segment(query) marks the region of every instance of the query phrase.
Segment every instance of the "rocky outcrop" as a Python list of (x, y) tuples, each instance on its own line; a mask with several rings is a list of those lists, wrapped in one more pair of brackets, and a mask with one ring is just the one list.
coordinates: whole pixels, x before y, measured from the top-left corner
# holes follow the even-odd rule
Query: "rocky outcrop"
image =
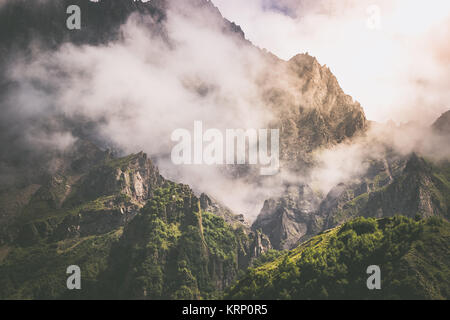
[(274, 248), (279, 250), (292, 248), (305, 239), (314, 235), (322, 229), (323, 221), (316, 213), (320, 202), (320, 199), (309, 186), (304, 185), (297, 187), (290, 187), (285, 195), (282, 198), (266, 200), (261, 212), (252, 226), (252, 230), (260, 230), (269, 237), (270, 241)]
[(405, 160), (401, 157), (396, 157), (392, 156), (391, 158), (383, 158), (376, 160), (371, 160), (368, 164), (368, 168), (366, 173), (360, 177), (356, 178), (352, 181), (345, 183), (340, 183), (329, 191), (321, 203), (319, 209), (319, 215), (325, 218), (324, 228), (327, 229), (334, 227), (350, 219), (363, 214), (361, 207), (367, 200), (370, 194), (386, 187), (394, 181), (394, 177), (401, 175), (405, 165)]
[[(26, 248), (33, 248), (40, 243), (65, 243), (69, 241), (82, 243), (86, 239), (114, 234), (123, 229), (123, 235), (115, 246), (111, 247), (110, 257), (102, 264), (107, 266), (101, 282), (95, 289), (96, 297), (104, 297), (195, 299), (216, 297), (237, 278), (238, 271), (251, 265), (254, 260), (272, 248), (269, 238), (259, 231), (252, 231), (241, 215), (236, 215), (204, 193), (197, 197), (188, 186), (174, 183), (163, 178), (144, 152), (125, 157), (107, 159), (94, 167), (68, 187), (72, 192), (58, 205), (53, 201), (52, 193), (45, 189), (29, 205), (29, 217), (23, 216), (14, 244)], [(32, 219), (37, 213), (32, 206), (39, 204), (38, 200), (55, 204), (52, 208), (48, 207)], [(50, 209), (54, 210), (49, 214), (40, 216)], [(58, 185), (63, 183), (56, 178)]]
[(398, 214), (413, 217), (417, 215), (423, 217), (439, 216), (441, 217), (450, 218), (449, 194), (450, 190), (449, 185), (450, 178), (447, 172), (449, 164), (445, 162), (440, 164), (434, 164), (427, 161), (415, 154), (412, 154), (407, 161), (403, 172), (388, 186), (370, 194), (368, 198), (367, 203), (362, 210), (361, 214), (366, 216), (381, 217), (391, 216)]
[(199, 198), (200, 204), (200, 208), (204, 211), (210, 212), (217, 216), (222, 218), (228, 224), (236, 230), (240, 230), (246, 236), (244, 241), (240, 243), (239, 259), (239, 266), (250, 266), (254, 260), (273, 248), (271, 241), (267, 234), (255, 228), (250, 228), (250, 224), (245, 218), (243, 214), (235, 214), (228, 208), (216, 200), (206, 194), (202, 193)]
[(230, 209), (210, 196), (204, 193), (202, 193), (199, 198), (200, 204), (202, 210), (210, 212), (222, 218), (229, 224), (233, 226), (242, 226), (249, 227), (249, 223), (245, 219), (243, 214), (237, 214), (233, 213)]
[(339, 85), (337, 80), (328, 67), (320, 65), (317, 59), (307, 54), (299, 54), (287, 62), (274, 60), (270, 62), (274, 67), (265, 81), (263, 94), (275, 116), (272, 126), (281, 129), (281, 143), (280, 148), (282, 165), (287, 168), (298, 171), (309, 167), (313, 164), (311, 153), (318, 148), (332, 146), (365, 131), (367, 127), (367, 122), (362, 107), (348, 95), (343, 92)]
[(55, 240), (107, 233), (127, 224), (139, 211), (151, 196), (152, 192), (164, 183), (165, 179), (160, 176), (158, 170), (143, 152), (125, 157), (110, 159), (109, 153), (102, 153), (109, 156), (92, 159), (102, 160), (98, 165), (89, 161), (90, 157), (82, 157), (71, 154), (70, 161), (63, 161), (57, 173), (50, 177), (48, 182), (36, 191), (18, 217), (16, 223), (17, 227), (13, 228), (17, 234), (17, 241), (23, 245), (30, 245), (41, 239), (49, 238)]
[(123, 158), (113, 159), (97, 166), (81, 179), (80, 183), (76, 187), (76, 191), (69, 202), (72, 205), (78, 201), (83, 201), (96, 199), (103, 196), (112, 195), (122, 195), (128, 197), (130, 202), (138, 205), (143, 206), (149, 198), (153, 189), (159, 186), (164, 182), (164, 178), (160, 175), (158, 170), (144, 152), (140, 152)]
[(443, 135), (450, 135), (450, 110), (441, 115), (437, 120), (433, 123), (432, 128), (436, 133)]
[(366, 173), (350, 182), (337, 184), (323, 199), (320, 195), (315, 195), (308, 187), (292, 188), (283, 196), (266, 201), (262, 210), (251, 228), (260, 229), (269, 236), (273, 246), (278, 249), (291, 249), (316, 234), (339, 225), (360, 216), (380, 218), (401, 215), (412, 217), (427, 217), (436, 216), (450, 219), (450, 184), (449, 165), (448, 161), (434, 163), (426, 160), (416, 154), (405, 156), (392, 155), (376, 160), (372, 160)]
[(425, 160), (416, 154), (388, 163), (393, 176), (388, 175), (387, 168), (375, 164), (372, 173), (378, 172), (373, 177), (368, 174), (362, 179), (365, 181), (349, 185), (342, 184), (333, 189), (321, 205), (320, 214), (327, 216), (325, 228), (330, 228), (359, 216), (380, 218), (401, 215), (412, 217), (418, 216), (423, 217), (437, 216), (446, 218), (450, 217), (449, 213), (450, 201), (448, 195), (450, 194), (448, 170), (449, 166), (448, 162), (434, 163)]
[[(286, 170), (293, 172), (306, 174), (314, 165), (313, 151), (332, 146), (364, 133), (368, 125), (362, 107), (349, 96), (344, 93), (335, 77), (327, 67), (320, 65), (315, 58), (307, 54), (299, 54), (287, 62), (275, 61), (270, 62), (275, 66), (273, 73), (276, 75), (272, 81), (269, 75), (264, 88), (264, 96), (275, 115), (272, 125), (281, 129), (280, 145), (281, 167)], [(319, 205), (323, 199), (319, 194), (315, 194), (309, 186), (300, 184), (286, 188), (286, 192), (279, 198), (267, 200), (253, 225), (253, 229), (260, 229), (268, 235), (275, 249), (289, 249), (294, 247), (300, 242), (320, 232), (327, 223), (328, 211), (319, 209)], [(325, 202), (335, 198), (330, 196)]]
[(198, 198), (188, 186), (167, 182), (164, 186), (156, 191), (141, 212), (125, 227), (123, 235), (118, 244), (111, 253), (112, 264), (107, 272), (106, 290), (115, 298), (120, 297), (147, 299), (189, 299), (214, 298), (230, 285), (237, 275), (238, 271), (247, 267), (255, 259), (271, 247), (269, 240), (258, 232), (252, 232), (243, 225), (226, 223), (224, 219), (202, 209), (202, 202), (210, 208), (216, 207), (205, 194)]

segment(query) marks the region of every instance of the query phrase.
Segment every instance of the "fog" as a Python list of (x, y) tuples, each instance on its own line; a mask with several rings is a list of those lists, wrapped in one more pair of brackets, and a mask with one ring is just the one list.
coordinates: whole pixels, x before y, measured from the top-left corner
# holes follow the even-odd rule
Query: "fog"
[[(65, 44), (56, 51), (48, 52), (38, 43), (32, 43), (32, 56), (17, 55), (9, 70), (10, 79), (19, 85), (7, 95), (6, 103), (11, 106), (8, 116), (22, 132), (24, 139), (36, 148), (70, 149), (76, 140), (69, 129), (51, 121), (61, 116), (67, 119), (83, 119), (95, 124), (94, 134), (104, 147), (112, 147), (125, 154), (143, 150), (155, 161), (165, 177), (191, 185), (196, 192), (206, 192), (238, 213), (245, 214), (250, 221), (259, 213), (264, 200), (282, 194), (286, 183), (308, 183), (325, 195), (334, 186), (365, 173), (367, 160), (382, 155), (389, 147), (404, 155), (414, 151), (440, 159), (449, 157), (448, 142), (432, 134), (428, 125), (448, 107), (450, 78), (448, 45), (442, 32), (431, 32), (448, 21), (443, 18), (443, 13), (420, 23), (423, 29), (406, 29), (401, 33), (366, 29), (360, 6), (353, 1), (331, 3), (330, 7), (323, 1), (319, 5), (304, 1), (299, 8), (296, 2), (281, 2), (275, 7), (267, 0), (262, 10), (257, 0), (239, 1), (243, 9), (235, 20), (242, 25), (249, 39), (285, 58), (299, 52), (307, 51), (331, 67), (346, 92), (359, 99), (370, 118), (380, 120), (392, 118), (399, 122), (418, 120), (419, 124), (406, 126), (374, 126), (365, 136), (326, 150), (315, 152), (316, 167), (303, 177), (282, 170), (279, 175), (255, 181), (229, 174), (226, 167), (200, 165), (176, 166), (170, 161), (170, 153), (174, 143), (170, 134), (177, 128), (193, 130), (194, 121), (202, 121), (205, 128), (230, 129), (265, 128), (273, 118), (262, 97), (260, 83), (261, 75), (272, 68), (258, 50), (246, 44), (238, 33), (224, 32), (222, 22), (209, 10), (194, 10), (178, 5), (168, 10), (164, 36), (148, 33), (147, 26), (152, 23), (151, 18), (133, 14), (122, 28), (120, 40), (99, 46)], [(382, 30), (390, 30), (390, 17), (398, 13), (395, 5), (381, 2), (388, 15), (383, 20)], [(237, 2), (216, 0), (219, 7), (231, 19)], [(400, 0), (395, 4), (410, 7)], [(323, 13), (324, 8), (335, 8), (329, 12)]]
[[(10, 78), (18, 84), (18, 88), (11, 92), (8, 99), (14, 118), (23, 124), (21, 129), (28, 143), (37, 147), (68, 149), (75, 140), (68, 129), (58, 128), (51, 133), (42, 128), (42, 122), (59, 115), (71, 119), (83, 119), (95, 123), (95, 138), (103, 142), (103, 146), (120, 150), (121, 155), (144, 150), (151, 158), (155, 159), (160, 170), (165, 177), (191, 185), (197, 192), (206, 191), (239, 213), (257, 213), (263, 200), (274, 194), (275, 188), (266, 189), (262, 187), (258, 189), (228, 175), (222, 167), (202, 165), (184, 166), (174, 166), (168, 156), (176, 142), (171, 141), (171, 133), (178, 128), (193, 130), (194, 120), (202, 121), (205, 128), (227, 129), (265, 128), (272, 116), (264, 106), (256, 80), (267, 67), (258, 50), (244, 44), (239, 34), (223, 31), (223, 21), (218, 19), (208, 10), (193, 10), (178, 7), (169, 9), (165, 26), (168, 35), (152, 35), (147, 28), (151, 18), (133, 14), (121, 29), (122, 39), (102, 46), (77, 46), (67, 43), (54, 53), (44, 50), (38, 43), (33, 44), (32, 57), (17, 57), (10, 68)], [(39, 124), (33, 125), (34, 119), (39, 119)]]
[(411, 123), (403, 125), (397, 125), (391, 122), (389, 125), (379, 124), (373, 124), (365, 134), (350, 141), (345, 142), (328, 149), (320, 150), (316, 152), (315, 159), (317, 164), (311, 171), (307, 181), (317, 190), (326, 195), (333, 187), (340, 183), (349, 183), (356, 179), (356, 180), (366, 174), (371, 160), (380, 160), (392, 158), (392, 156), (399, 157), (406, 159), (413, 153), (423, 156), (432, 161), (437, 162), (448, 160), (450, 159), (450, 147), (448, 141), (448, 136), (441, 135), (433, 131), (431, 127), (427, 126), (423, 126), (417, 123)]
[(318, 58), (319, 62), (327, 65), (336, 76), (345, 92), (360, 102), (364, 107), (367, 117), (372, 120), (384, 122), (392, 118), (395, 122), (420, 121), (428, 125), (444, 111), (450, 109), (450, 46), (448, 40), (450, 36), (450, 2), (445, 0), (423, 1), (419, 0), (248, 0), (216, 0), (214, 1), (226, 18), (242, 26), (248, 39), (256, 45), (266, 49), (284, 59), (289, 59), (297, 53), (306, 52)]

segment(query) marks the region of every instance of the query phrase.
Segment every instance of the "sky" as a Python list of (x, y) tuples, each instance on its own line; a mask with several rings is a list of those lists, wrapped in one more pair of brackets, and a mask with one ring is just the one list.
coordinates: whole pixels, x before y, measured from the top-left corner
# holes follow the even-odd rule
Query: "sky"
[(450, 36), (450, 0), (292, 0), (212, 0), (225, 17), (241, 26), (249, 40), (259, 47), (267, 49), (281, 58), (287, 60), (299, 53), (307, 52), (317, 58), (321, 64), (326, 64), (336, 76), (344, 91), (360, 102), (370, 120), (382, 122), (393, 120), (398, 123), (412, 121), (429, 124), (450, 107), (450, 46), (448, 40)]

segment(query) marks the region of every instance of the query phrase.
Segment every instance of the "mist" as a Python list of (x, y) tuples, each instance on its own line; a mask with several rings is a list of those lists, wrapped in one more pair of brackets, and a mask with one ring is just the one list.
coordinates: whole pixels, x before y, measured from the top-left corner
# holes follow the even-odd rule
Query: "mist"
[[(420, 120), (416, 125), (375, 125), (363, 136), (329, 149), (317, 150), (314, 155), (315, 167), (301, 175), (282, 169), (278, 175), (254, 180), (241, 176), (226, 166), (209, 166), (205, 165), (175, 166), (170, 159), (170, 152), (175, 143), (171, 140), (172, 131), (180, 128), (193, 131), (194, 121), (202, 121), (204, 128), (229, 129), (266, 128), (274, 117), (261, 91), (261, 81), (272, 67), (258, 49), (248, 45), (240, 33), (223, 30), (222, 19), (207, 9), (191, 9), (178, 5), (168, 9), (162, 33), (150, 33), (148, 26), (155, 24), (151, 17), (133, 14), (121, 28), (119, 40), (96, 46), (65, 44), (55, 51), (48, 51), (38, 43), (33, 43), (30, 57), (18, 54), (8, 71), (11, 81), (17, 84), (7, 95), (8, 114), (25, 142), (34, 148), (69, 150), (77, 140), (70, 129), (54, 120), (61, 118), (92, 123), (94, 127), (92, 134), (102, 147), (117, 149), (122, 155), (144, 151), (155, 161), (163, 176), (177, 182), (189, 184), (197, 193), (206, 192), (250, 221), (257, 217), (265, 200), (282, 195), (288, 185), (308, 183), (324, 196), (336, 185), (357, 178), (366, 172), (368, 160), (378, 158), (392, 148), (401, 155), (417, 152), (429, 155), (438, 161), (449, 157), (448, 142), (429, 131), (429, 121), (435, 120), (449, 100), (447, 87), (450, 83), (446, 43), (439, 32), (427, 40), (433, 53), (441, 53), (429, 61), (424, 57), (429, 51), (406, 52), (404, 48), (392, 48), (382, 36), (376, 46), (358, 42), (372, 32), (370, 38), (381, 36), (365, 27), (355, 28), (355, 20), (350, 20), (343, 30), (339, 28), (345, 19), (361, 12), (353, 1), (347, 1), (347, 7), (333, 2), (334, 8), (324, 2), (320, 5), (305, 1), (299, 10), (297, 3), (286, 1), (274, 6), (268, 0), (263, 11), (256, 10), (255, 1), (238, 2), (256, 15), (253, 27), (249, 26), (248, 38), (255, 39), (254, 28), (264, 21), (272, 28), (261, 28), (268, 40), (267, 47), (284, 58), (299, 52), (308, 51), (330, 66), (347, 93), (353, 94), (360, 100), (369, 117), (377, 119), (393, 118), (400, 121)], [(279, 40), (289, 47), (272, 47), (270, 40), (278, 32), (288, 32)], [(418, 65), (414, 69), (422, 83), (406, 73), (413, 61)], [(400, 66), (389, 55), (392, 50), (396, 59), (405, 58), (405, 64)], [(369, 60), (380, 53), (384, 54), (382, 61)], [(277, 82), (285, 84), (282, 75), (277, 74)], [(301, 94), (295, 91), (292, 96), (302, 100)], [(309, 26), (295, 38), (300, 27)], [(339, 34), (326, 34), (333, 27)], [(333, 47), (338, 40), (343, 41), (338, 49)], [(332, 8), (331, 12), (321, 13), (324, 8)], [(379, 76), (384, 76), (386, 81), (380, 81)], [(272, 20), (264, 20), (270, 15)]]
[[(155, 160), (162, 174), (167, 178), (190, 185), (198, 192), (206, 192), (239, 213), (254, 215), (258, 213), (263, 201), (275, 193), (276, 188), (251, 185), (227, 173), (225, 167), (204, 165), (176, 166), (170, 161), (170, 152), (175, 143), (171, 139), (172, 132), (179, 128), (193, 130), (194, 121), (202, 121), (205, 128), (228, 129), (265, 128), (272, 117), (261, 97), (257, 80), (267, 67), (259, 51), (245, 43), (240, 34), (223, 30), (223, 23), (207, 9), (191, 9), (178, 6), (169, 9), (164, 24), (164, 33), (157, 34), (148, 32), (148, 26), (152, 24), (151, 17), (133, 14), (122, 27), (120, 40), (99, 46), (65, 44), (56, 51), (47, 51), (37, 43), (33, 44), (31, 57), (18, 56), (9, 69), (10, 79), (19, 85), (8, 96), (8, 102), (13, 118), (22, 124), (24, 140), (37, 148), (55, 148), (66, 151), (76, 141), (69, 129), (59, 128), (52, 135), (42, 128), (42, 122), (61, 116), (74, 120), (81, 119), (95, 124), (95, 135), (104, 147), (120, 150), (120, 154), (136, 153), (142, 150)], [(39, 125), (27, 126), (35, 119), (39, 119)]]
[(373, 123), (366, 133), (356, 138), (327, 149), (318, 150), (315, 154), (316, 165), (312, 169), (308, 177), (308, 182), (311, 186), (325, 195), (334, 187), (341, 183), (350, 183), (359, 179), (367, 173), (372, 160), (382, 160), (394, 157), (406, 159), (414, 153), (436, 163), (450, 160), (450, 146), (448, 142), (448, 136), (439, 134), (429, 126), (424, 126), (418, 123), (412, 123), (399, 125), (392, 122), (387, 125)]
[(429, 124), (450, 107), (450, 62), (450, 47), (448, 42), (450, 26), (450, 2), (443, 0), (426, 1), (416, 0), (313, 0), (282, 0), (278, 1), (266, 0), (215, 0), (214, 2), (226, 18), (242, 26), (248, 39), (258, 46), (266, 49), (286, 60), (299, 53), (306, 52), (318, 58), (319, 62), (327, 65), (336, 76), (343, 90), (361, 103), (369, 120), (384, 122), (391, 119), (398, 123), (418, 120), (424, 124)]

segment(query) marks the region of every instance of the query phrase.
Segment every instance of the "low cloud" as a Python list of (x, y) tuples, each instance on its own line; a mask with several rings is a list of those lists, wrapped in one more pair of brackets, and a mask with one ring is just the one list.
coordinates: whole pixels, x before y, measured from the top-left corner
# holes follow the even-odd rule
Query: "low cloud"
[(450, 2), (445, 0), (424, 1), (420, 0), (300, 0), (250, 0), (246, 1), (234, 0), (213, 0), (224, 16), (242, 26), (246, 33), (247, 38), (260, 47), (265, 48), (284, 59), (288, 59), (300, 52), (306, 52), (318, 58), (319, 62), (327, 65), (336, 76), (345, 92), (360, 102), (369, 119), (382, 122), (392, 119), (397, 122), (418, 121), (428, 124), (450, 107), (450, 93), (448, 89), (450, 82), (450, 47), (448, 42), (450, 26)]
[[(208, 8), (192, 10), (178, 7), (169, 10), (163, 33), (155, 34), (148, 32), (147, 26), (153, 23), (150, 16), (132, 15), (121, 29), (121, 40), (98, 46), (65, 44), (55, 52), (45, 51), (35, 44), (32, 57), (19, 57), (10, 69), (11, 79), (18, 85), (8, 97), (12, 115), (22, 126), (22, 134), (30, 144), (47, 148), (53, 143), (53, 147), (65, 148), (75, 140), (69, 132), (48, 133), (42, 123), (57, 118), (88, 121), (94, 124), (96, 139), (102, 141), (103, 145), (120, 150), (124, 154), (143, 150), (155, 159), (163, 174), (167, 177), (180, 182), (188, 183), (199, 192), (208, 192), (238, 212), (256, 214), (261, 204), (273, 191), (262, 186), (258, 189), (224, 173), (224, 168), (201, 165), (179, 167), (173, 165), (168, 156), (175, 142), (171, 141), (171, 134), (175, 129), (182, 128), (192, 131), (195, 120), (203, 121), (205, 128), (227, 129), (265, 128), (271, 117), (260, 94), (257, 79), (266, 68), (265, 62), (257, 49), (244, 44), (240, 34), (223, 30), (223, 21), (212, 14)], [(25, 127), (37, 119), (40, 124), (29, 128)]]
[(387, 125), (373, 124), (366, 134), (328, 149), (317, 151), (315, 155), (316, 166), (311, 170), (308, 182), (311, 186), (325, 195), (334, 187), (340, 183), (350, 183), (358, 180), (367, 173), (371, 163), (373, 160), (384, 161), (384, 159), (407, 158), (410, 154), (415, 153), (435, 162), (444, 161), (450, 159), (450, 148), (448, 142), (448, 136), (444, 136), (434, 132), (430, 126), (423, 126), (417, 123), (413, 123), (397, 125), (393, 122)]
[[(162, 34), (151, 34), (146, 26), (154, 24), (151, 18), (133, 14), (121, 29), (121, 40), (98, 46), (65, 44), (55, 52), (49, 52), (34, 44), (32, 58), (18, 56), (9, 73), (16, 84), (9, 92), (6, 102), (5, 116), (14, 123), (14, 131), (35, 148), (54, 148), (62, 150), (70, 147), (76, 138), (63, 122), (89, 122), (93, 128), (91, 134), (106, 147), (118, 148), (124, 154), (143, 150), (156, 160), (163, 175), (173, 180), (191, 185), (196, 191), (208, 193), (238, 213), (244, 213), (251, 221), (259, 212), (265, 199), (281, 195), (289, 184), (308, 183), (325, 194), (334, 186), (365, 173), (367, 160), (379, 155), (392, 147), (401, 154), (417, 151), (432, 155), (439, 159), (448, 156), (448, 146), (421, 126), (398, 127), (376, 126), (364, 138), (315, 153), (317, 165), (312, 171), (301, 176), (282, 170), (278, 176), (262, 178), (256, 181), (228, 172), (227, 167), (200, 165), (176, 166), (169, 160), (172, 146), (171, 133), (178, 128), (193, 130), (194, 121), (201, 120), (206, 128), (229, 129), (266, 128), (272, 117), (261, 93), (261, 75), (271, 68), (258, 50), (244, 44), (240, 34), (224, 31), (222, 21), (208, 11), (200, 9), (191, 10), (179, 6), (169, 9)], [(340, 26), (341, 13), (346, 16), (345, 7), (338, 6), (334, 14), (320, 15), (319, 11), (326, 7), (304, 1), (304, 10), (313, 10), (310, 17), (291, 1), (280, 2), (275, 8), (267, 0), (261, 17), (255, 15), (254, 25), (261, 27), (261, 21), (266, 21), (265, 33), (276, 35), (283, 30), (293, 36), (298, 30), (297, 19), (307, 28), (300, 33), (299, 42), (281, 37), (285, 44), (305, 43), (314, 38), (318, 41), (310, 51), (337, 71), (338, 78), (357, 83), (375, 100), (369, 103), (369, 109), (372, 113), (378, 105), (381, 119), (384, 107), (378, 98), (385, 98), (383, 86), (393, 85), (399, 96), (389, 101), (402, 101), (391, 115), (407, 106), (409, 116), (401, 120), (424, 117), (440, 109), (445, 98), (444, 88), (448, 88), (448, 66), (441, 70), (437, 67), (448, 61), (448, 47), (440, 40), (445, 34), (436, 33), (431, 41), (435, 55), (433, 60), (414, 60), (419, 63), (414, 70), (425, 80), (411, 85), (407, 80), (417, 79), (402, 73), (410, 61), (408, 56), (405, 65), (395, 66), (389, 57), (372, 64), (365, 55), (373, 47), (350, 43), (353, 19), (343, 28), (349, 32), (349, 39), (342, 39), (342, 33), (331, 33), (331, 45), (325, 50), (325, 34), (312, 28), (322, 22), (324, 29)], [(393, 80), (377, 87), (361, 80), (366, 71), (361, 64), (365, 58), (370, 70), (381, 69), (386, 77), (396, 75)], [(336, 44), (334, 36), (338, 36), (348, 48), (335, 51), (331, 46)], [(261, 12), (251, 6), (257, 2), (253, 1), (242, 3), (244, 12), (251, 9), (257, 15)], [(430, 92), (420, 108), (417, 103), (418, 93)], [(342, 55), (352, 48), (357, 51), (347, 57)], [(338, 73), (351, 66), (345, 77)], [(352, 66), (348, 64), (356, 54), (358, 58)], [(426, 89), (412, 94), (418, 85)], [(283, 85), (282, 75), (277, 75), (277, 81)], [(307, 51), (295, 46), (289, 50)], [(284, 29), (288, 20), (292, 29)], [(382, 46), (375, 51), (385, 54)], [(265, 20), (265, 14), (272, 16), (271, 20)], [(369, 82), (379, 79), (368, 76)], [(391, 88), (387, 88), (387, 95), (393, 92)], [(423, 114), (424, 107), (431, 108)], [(358, 37), (364, 37), (365, 29)], [(350, 9), (355, 5), (350, 1)]]

